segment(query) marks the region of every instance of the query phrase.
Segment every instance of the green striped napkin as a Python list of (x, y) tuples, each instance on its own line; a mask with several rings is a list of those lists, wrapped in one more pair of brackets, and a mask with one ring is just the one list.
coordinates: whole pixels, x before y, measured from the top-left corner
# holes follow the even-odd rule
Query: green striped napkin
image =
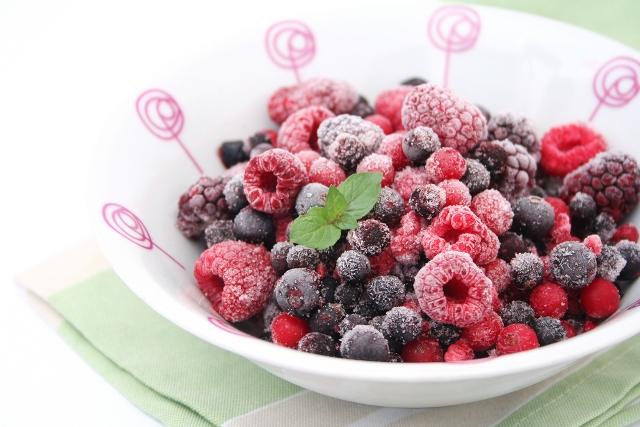
[(307, 391), (273, 376), (245, 359), (218, 348), (182, 330), (155, 312), (130, 291), (109, 266), (91, 238), (58, 255), (16, 279), (34, 306), (79, 355), (126, 397), (141, 409), (168, 426), (368, 426), (575, 426), (623, 426), (640, 419), (640, 406), (636, 401), (640, 394), (640, 336), (635, 337), (596, 358), (592, 357), (543, 382), (507, 395), (479, 402), (451, 407), (424, 409), (383, 408), (346, 402)]

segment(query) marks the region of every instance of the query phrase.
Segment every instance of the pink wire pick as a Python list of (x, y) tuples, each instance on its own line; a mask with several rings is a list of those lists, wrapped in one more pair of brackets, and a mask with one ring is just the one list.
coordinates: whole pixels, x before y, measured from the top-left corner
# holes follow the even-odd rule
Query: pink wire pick
[(151, 237), (147, 229), (141, 220), (133, 213), (125, 207), (115, 203), (106, 203), (102, 209), (102, 216), (107, 225), (119, 234), (128, 240), (145, 249), (151, 250), (155, 247), (157, 248), (182, 268), (186, 268), (169, 254), (152, 241)]
[(299, 69), (311, 62), (315, 55), (315, 40), (311, 30), (304, 22), (293, 20), (287, 20), (274, 23), (268, 29), (265, 36), (265, 44), (268, 56), (278, 67), (293, 70), (297, 83), (301, 82), (299, 73)]
[(179, 137), (184, 125), (184, 116), (179, 106), (173, 97), (166, 92), (160, 89), (151, 89), (142, 93), (138, 98), (136, 102), (136, 110), (142, 122), (153, 135), (163, 140), (175, 140), (180, 146), (202, 176), (204, 174), (203, 170)]
[(479, 36), (481, 25), (480, 15), (473, 9), (469, 7), (457, 5), (451, 6), (444, 6), (437, 9), (431, 17), (428, 24), (428, 35), (432, 43), (439, 49), (445, 51), (445, 68), (444, 73), (443, 86), (447, 88), (450, 64), (450, 57), (452, 53), (459, 53), (473, 48)]
[(598, 100), (598, 103), (592, 113), (588, 120), (590, 122), (594, 119), (601, 106), (605, 105), (614, 108), (619, 108), (625, 106), (637, 95), (640, 90), (640, 83), (639, 79), (640, 71), (640, 62), (632, 58), (621, 56), (612, 59), (608, 61), (599, 68), (594, 78), (592, 86), (595, 95)]

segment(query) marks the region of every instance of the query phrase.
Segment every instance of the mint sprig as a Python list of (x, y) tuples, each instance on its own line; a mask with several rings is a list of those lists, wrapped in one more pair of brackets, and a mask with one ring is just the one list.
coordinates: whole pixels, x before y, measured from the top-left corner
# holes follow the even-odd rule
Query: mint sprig
[(321, 250), (332, 246), (340, 239), (341, 231), (357, 228), (357, 220), (368, 214), (377, 201), (381, 188), (382, 174), (378, 172), (365, 172), (352, 175), (337, 187), (330, 185), (324, 207), (313, 207), (304, 215), (297, 218), (293, 223), (289, 238), (290, 242)]

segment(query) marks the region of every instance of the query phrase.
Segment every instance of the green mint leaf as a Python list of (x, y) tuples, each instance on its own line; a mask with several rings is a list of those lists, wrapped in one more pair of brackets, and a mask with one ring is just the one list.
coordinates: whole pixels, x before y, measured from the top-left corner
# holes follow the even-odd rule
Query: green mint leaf
[(358, 224), (354, 217), (347, 213), (345, 213), (338, 218), (333, 222), (333, 226), (334, 225), (342, 230), (348, 230), (357, 228)]
[(328, 192), (325, 202), (325, 214), (328, 221), (332, 222), (343, 214), (344, 214), (347, 208), (347, 201), (340, 191), (335, 187), (331, 185)]
[(356, 220), (361, 218), (371, 210), (377, 201), (381, 189), (382, 173), (378, 172), (364, 172), (351, 175), (342, 183), (338, 186), (338, 190), (342, 193), (347, 202), (347, 206), (345, 213), (349, 214)]
[(320, 250), (325, 249), (335, 244), (341, 235), (341, 230), (327, 220), (325, 209), (322, 207), (313, 207), (304, 215), (297, 218), (293, 223), (289, 239), (290, 242), (302, 245)]

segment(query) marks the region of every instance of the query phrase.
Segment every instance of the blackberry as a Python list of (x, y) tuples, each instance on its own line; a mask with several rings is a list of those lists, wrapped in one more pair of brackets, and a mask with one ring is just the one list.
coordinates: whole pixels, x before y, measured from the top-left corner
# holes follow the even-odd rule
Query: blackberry
[(306, 214), (310, 208), (318, 206), (324, 206), (328, 191), (328, 187), (319, 183), (311, 183), (302, 187), (296, 198), (295, 207), (297, 214), (301, 216)]
[(566, 338), (566, 330), (559, 319), (551, 317), (542, 317), (536, 320), (534, 328), (540, 345), (543, 346), (565, 340)]
[(526, 325), (532, 328), (535, 328), (535, 312), (531, 306), (524, 301), (516, 300), (504, 305), (499, 314), (505, 327), (511, 324), (515, 324), (517, 323)]
[(366, 218), (375, 219), (388, 225), (396, 225), (404, 214), (405, 212), (405, 208), (404, 201), (399, 193), (389, 187), (382, 187), (379, 194), (377, 201), (367, 216)]
[(433, 321), (429, 321), (429, 333), (445, 348), (457, 341), (460, 337), (461, 329), (455, 325)]
[(417, 77), (413, 77), (406, 80), (400, 83), (401, 85), (406, 86), (416, 86), (427, 83), (427, 81), (421, 78)]
[(290, 249), (294, 247), (293, 243), (287, 242), (277, 242), (272, 248), (270, 252), (271, 258), (271, 263), (277, 275), (282, 275), (287, 269), (288, 271), (287, 255)]
[(319, 332), (331, 336), (338, 334), (339, 326), (340, 322), (345, 318), (346, 313), (343, 307), (339, 304), (327, 304), (317, 310), (309, 319), (309, 326), (312, 332)]
[(321, 306), (325, 304), (335, 302), (335, 291), (340, 284), (340, 281), (333, 277), (329, 276), (325, 276), (322, 280), (319, 288), (320, 296), (320, 304)]
[(567, 289), (582, 289), (594, 279), (597, 271), (597, 262), (595, 254), (583, 244), (577, 242), (569, 241), (558, 244), (551, 252), (549, 256), (550, 270), (550, 274), (556, 283)]
[(338, 164), (342, 168), (347, 171), (351, 172), (355, 171), (358, 165), (365, 158), (365, 146), (356, 136), (348, 133), (338, 134), (332, 146), (332, 150), (329, 154), (329, 158)]
[(555, 223), (555, 214), (551, 205), (543, 199), (534, 196), (520, 198), (513, 207), (513, 218), (512, 229), (516, 232), (528, 237), (535, 239), (541, 239), (548, 235)]
[(343, 358), (350, 359), (387, 362), (390, 360), (390, 353), (388, 343), (382, 334), (372, 326), (366, 325), (358, 325), (346, 332), (341, 341), (340, 352)]
[(563, 199), (568, 200), (578, 192), (586, 193), (593, 197), (598, 207), (599, 212), (605, 212), (618, 222), (635, 207), (639, 199), (638, 193), (640, 189), (640, 171), (636, 162), (630, 155), (616, 151), (605, 151), (598, 154), (587, 163), (579, 167), (565, 176), (560, 194)]
[(234, 219), (234, 233), (238, 239), (250, 243), (258, 244), (262, 243), (269, 247), (275, 241), (275, 229), (273, 219), (269, 214), (258, 211), (250, 207), (246, 207), (238, 213)]
[(623, 281), (633, 280), (640, 276), (640, 246), (636, 243), (625, 240), (621, 240), (615, 247), (623, 258), (626, 260), (626, 264), (616, 280)]
[(531, 252), (533, 245), (529, 240), (525, 239), (519, 234), (512, 232), (507, 232), (500, 236), (499, 235), (500, 247), (497, 256), (507, 262), (511, 262), (517, 253), (526, 253)]
[(250, 160), (251, 159), (261, 154), (274, 148), (270, 143), (261, 143), (251, 149), (249, 156)]
[(424, 218), (430, 221), (436, 217), (444, 207), (446, 202), (446, 191), (442, 188), (433, 184), (425, 184), (427, 185), (418, 186), (413, 192), (409, 200), (409, 205), (414, 212), (419, 216)]
[(338, 333), (342, 336), (352, 329), (358, 325), (368, 325), (368, 320), (362, 316), (358, 314), (347, 314), (340, 323), (338, 327)]
[(416, 164), (424, 164), (427, 159), (436, 151), (442, 147), (438, 136), (431, 128), (424, 126), (419, 126), (407, 132), (403, 138), (402, 147), (404, 152), (407, 157)]
[(315, 270), (320, 263), (318, 251), (315, 249), (300, 245), (296, 245), (287, 252), (287, 264), (290, 269), (295, 268), (304, 268), (312, 270)]
[(360, 94), (358, 101), (352, 109), (349, 114), (357, 116), (364, 118), (370, 115), (375, 114), (375, 110), (370, 105), (367, 99)]
[(218, 153), (221, 160), (225, 167), (228, 168), (236, 164), (249, 160), (248, 154), (244, 152), (244, 142), (241, 140), (235, 140), (233, 141), (227, 141), (222, 143), (219, 149)]
[(522, 146), (514, 144), (510, 140), (492, 141), (492, 143), (502, 146), (507, 154), (507, 158), (505, 168), (500, 177), (494, 184), (496, 189), (501, 192), (506, 199), (513, 203), (520, 198), (526, 195), (530, 189), (534, 186), (537, 167), (535, 158)]
[(521, 253), (516, 255), (510, 262), (511, 274), (511, 278), (515, 286), (522, 290), (532, 289), (533, 288), (542, 282), (544, 275), (544, 264), (541, 258), (532, 253)]
[(533, 122), (528, 118), (522, 115), (506, 112), (494, 114), (487, 123), (488, 135), (488, 140), (502, 140), (507, 139), (513, 143), (525, 147), (530, 154), (532, 154), (536, 161), (540, 161), (540, 155), (541, 143), (535, 133), (535, 128)]
[(358, 222), (358, 227), (348, 232), (347, 239), (353, 248), (367, 256), (373, 257), (381, 254), (391, 243), (391, 233), (389, 228), (386, 224), (374, 219), (366, 219)]
[(602, 247), (601, 253), (597, 258), (597, 272), (596, 277), (604, 279), (612, 282), (616, 281), (620, 273), (626, 265), (627, 261), (620, 253), (616, 247), (606, 245)]
[(351, 284), (346, 282), (340, 284), (336, 289), (334, 295), (336, 302), (341, 304), (345, 309), (351, 311), (359, 301), (362, 294), (362, 290), (360, 285), (356, 284)]
[(215, 220), (208, 226), (204, 229), (206, 243), (208, 248), (211, 248), (214, 244), (222, 242), (236, 239), (233, 229), (233, 220)]
[(236, 213), (248, 205), (249, 203), (244, 193), (244, 186), (243, 175), (239, 174), (231, 178), (224, 187), (223, 192), (228, 208), (231, 212)]
[(507, 156), (506, 150), (500, 145), (494, 142), (488, 141), (480, 143), (480, 144), (473, 153), (473, 157), (486, 168), (489, 173), (492, 180), (497, 180), (501, 177), (506, 168)]
[(363, 254), (354, 250), (348, 250), (341, 254), (336, 263), (338, 274), (342, 279), (348, 282), (357, 282), (366, 278), (371, 273), (371, 267), (368, 258)]
[(222, 219), (230, 219), (230, 215), (226, 200), (224, 199), (223, 191), (230, 178), (221, 176), (214, 178), (203, 176), (185, 192), (182, 194), (179, 200), (178, 205), (179, 210), (176, 225), (183, 235), (189, 238), (200, 237), (207, 226), (215, 220)]
[(310, 332), (301, 338), (296, 347), (296, 349), (304, 352), (333, 357), (337, 357), (337, 343), (329, 336), (325, 334), (317, 332)]
[(368, 296), (377, 306), (380, 311), (386, 311), (401, 304), (404, 300), (405, 288), (404, 284), (398, 277), (389, 275), (390, 276), (379, 276), (371, 280), (365, 287)]
[(320, 276), (313, 271), (301, 268), (287, 270), (277, 281), (274, 288), (274, 294), (276, 301), (282, 310), (294, 316), (303, 317), (307, 315), (318, 306), (319, 298), (318, 288), (320, 283)]
[(489, 188), (491, 176), (489, 172), (485, 166), (477, 160), (468, 158), (466, 160), (466, 171), (460, 180), (464, 184), (467, 186), (471, 195), (475, 195)]

